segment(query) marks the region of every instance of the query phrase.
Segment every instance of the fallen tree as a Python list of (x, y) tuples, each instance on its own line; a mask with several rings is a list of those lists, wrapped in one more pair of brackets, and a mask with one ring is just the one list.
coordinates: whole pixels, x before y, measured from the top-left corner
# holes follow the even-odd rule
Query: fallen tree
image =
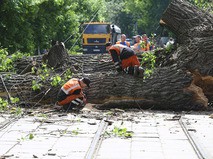
[[(118, 75), (115, 71), (109, 55), (93, 55), (69, 56), (69, 60), (65, 61), (57, 72), (62, 75), (64, 70), (70, 69), (74, 73), (74, 77), (88, 76), (92, 80), (91, 88), (85, 91), (88, 97), (88, 102), (98, 104), (100, 108), (111, 107), (136, 107), (143, 108), (170, 109), (185, 109), (189, 110), (194, 109), (206, 109), (213, 100), (213, 16), (205, 11), (200, 10), (186, 1), (178, 0), (174, 0), (168, 7), (162, 16), (160, 23), (175, 33), (179, 46), (173, 52), (172, 61), (166, 65), (158, 66), (150, 77), (145, 79), (136, 78), (130, 75), (122, 73)], [(53, 87), (48, 83), (43, 83), (42, 88), (38, 91), (32, 91), (32, 80), (41, 78), (35, 75), (23, 73), (23, 71), (19, 71), (24, 75), (13, 74), (9, 76), (5, 74), (2, 75), (3, 79), (0, 83), (0, 88), (1, 96), (6, 96), (5, 89), (3, 85), (3, 80), (10, 93), (19, 96), (24, 103), (34, 103), (34, 105), (41, 103), (46, 103), (50, 104), (56, 102), (56, 95), (60, 86)], [(42, 56), (33, 58), (25, 59), (26, 64), (37, 67), (41, 66)], [(16, 62), (16, 69), (23, 70), (26, 66), (22, 68), (24, 62), (21, 60)]]

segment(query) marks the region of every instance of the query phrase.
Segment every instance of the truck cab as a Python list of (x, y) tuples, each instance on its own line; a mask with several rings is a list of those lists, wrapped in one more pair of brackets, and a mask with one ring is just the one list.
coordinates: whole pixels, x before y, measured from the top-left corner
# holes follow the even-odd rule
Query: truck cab
[(112, 42), (110, 43), (115, 44), (118, 39), (120, 39), (121, 33), (121, 31), (119, 27), (115, 25), (109, 23), (99, 22), (94, 22), (90, 23), (87, 23), (83, 24), (83, 35), (82, 40), (83, 54), (93, 54), (106, 53), (106, 49), (105, 44), (108, 42)]

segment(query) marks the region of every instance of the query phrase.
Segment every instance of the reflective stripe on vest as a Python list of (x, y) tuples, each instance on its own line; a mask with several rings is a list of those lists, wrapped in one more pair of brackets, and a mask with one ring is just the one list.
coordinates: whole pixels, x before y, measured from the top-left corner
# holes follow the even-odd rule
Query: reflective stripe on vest
[(79, 103), (74, 100), (70, 102), (74, 104), (76, 105), (79, 105)]
[(78, 98), (76, 98), (75, 101), (82, 103), (83, 103), (83, 100), (82, 100)]

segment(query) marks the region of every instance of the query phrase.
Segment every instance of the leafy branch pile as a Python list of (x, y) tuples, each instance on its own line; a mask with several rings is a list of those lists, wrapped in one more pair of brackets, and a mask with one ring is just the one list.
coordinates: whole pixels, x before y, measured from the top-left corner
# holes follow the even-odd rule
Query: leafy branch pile
[(144, 52), (142, 55), (141, 65), (142, 65), (145, 70), (144, 74), (144, 78), (148, 78), (153, 72), (155, 68), (156, 57), (154, 53), (155, 52), (147, 51), (149, 52)]
[(30, 56), (28, 55), (30, 54), (26, 54), (25, 52), (25, 54), (18, 51), (13, 54), (9, 57), (8, 49), (4, 48), (0, 48), (0, 72), (15, 72), (14, 67), (14, 61), (19, 60), (17, 59), (22, 59), (22, 58)]
[(0, 112), (4, 112), (7, 111), (12, 114), (19, 115), (21, 115), (23, 113), (21, 108), (17, 106), (18, 102), (19, 102), (19, 98), (15, 97), (15, 98), (12, 97), (8, 100), (4, 99), (0, 97)]
[(72, 77), (72, 74), (70, 70), (68, 69), (61, 75), (55, 72), (54, 68), (48, 68), (46, 64), (43, 63), (41, 67), (39, 68), (32, 67), (32, 73), (37, 75), (39, 78), (37, 80), (33, 80), (32, 83), (32, 90), (34, 91), (41, 90), (43, 84), (49, 83), (52, 87), (56, 87), (61, 85), (66, 82), (66, 81)]
[[(10, 78), (11, 74), (17, 73), (16, 72), (15, 66), (16, 62), (20, 59), (23, 59), (30, 56), (28, 55), (30, 54), (26, 54), (19, 52), (17, 52), (9, 57), (7, 49), (0, 48), (0, 72), (5, 73), (6, 73), (6, 78), (4, 79), (2, 78), (0, 79), (3, 87), (3, 91), (5, 90), (7, 98), (5, 97), (0, 98), (0, 112), (4, 112), (7, 111), (14, 114), (21, 114), (21, 108), (18, 107), (20, 100), (18, 97), (12, 97), (5, 87), (4, 82), (11, 79)], [(31, 86), (33, 91), (41, 91), (43, 87), (44, 87), (48, 84), (49, 88), (52, 87), (56, 87), (61, 85), (66, 82), (66, 81), (72, 77), (72, 73), (71, 73), (70, 69), (67, 69), (63, 72), (59, 74), (53, 68), (49, 68), (46, 64), (43, 63), (38, 66), (37, 65), (33, 65), (31, 72), (27, 73), (37, 78), (33, 78), (32, 83), (31, 81)], [(16, 87), (15, 84), (14, 82), (14, 87)]]

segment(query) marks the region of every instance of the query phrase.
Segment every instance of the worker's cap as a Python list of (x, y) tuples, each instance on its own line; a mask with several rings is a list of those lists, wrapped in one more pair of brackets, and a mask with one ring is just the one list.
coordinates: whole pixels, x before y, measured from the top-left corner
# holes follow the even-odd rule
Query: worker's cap
[(104, 45), (107, 47), (112, 45), (111, 42), (108, 42)]
[(142, 39), (140, 35), (136, 35), (135, 38), (138, 37), (136, 38)]
[(87, 86), (88, 87), (90, 88), (90, 84), (91, 82), (89, 78), (85, 77), (83, 79), (82, 77), (83, 84), (84, 82)]
[(136, 38), (142, 39), (140, 35), (136, 35), (132, 37), (135, 39)]

